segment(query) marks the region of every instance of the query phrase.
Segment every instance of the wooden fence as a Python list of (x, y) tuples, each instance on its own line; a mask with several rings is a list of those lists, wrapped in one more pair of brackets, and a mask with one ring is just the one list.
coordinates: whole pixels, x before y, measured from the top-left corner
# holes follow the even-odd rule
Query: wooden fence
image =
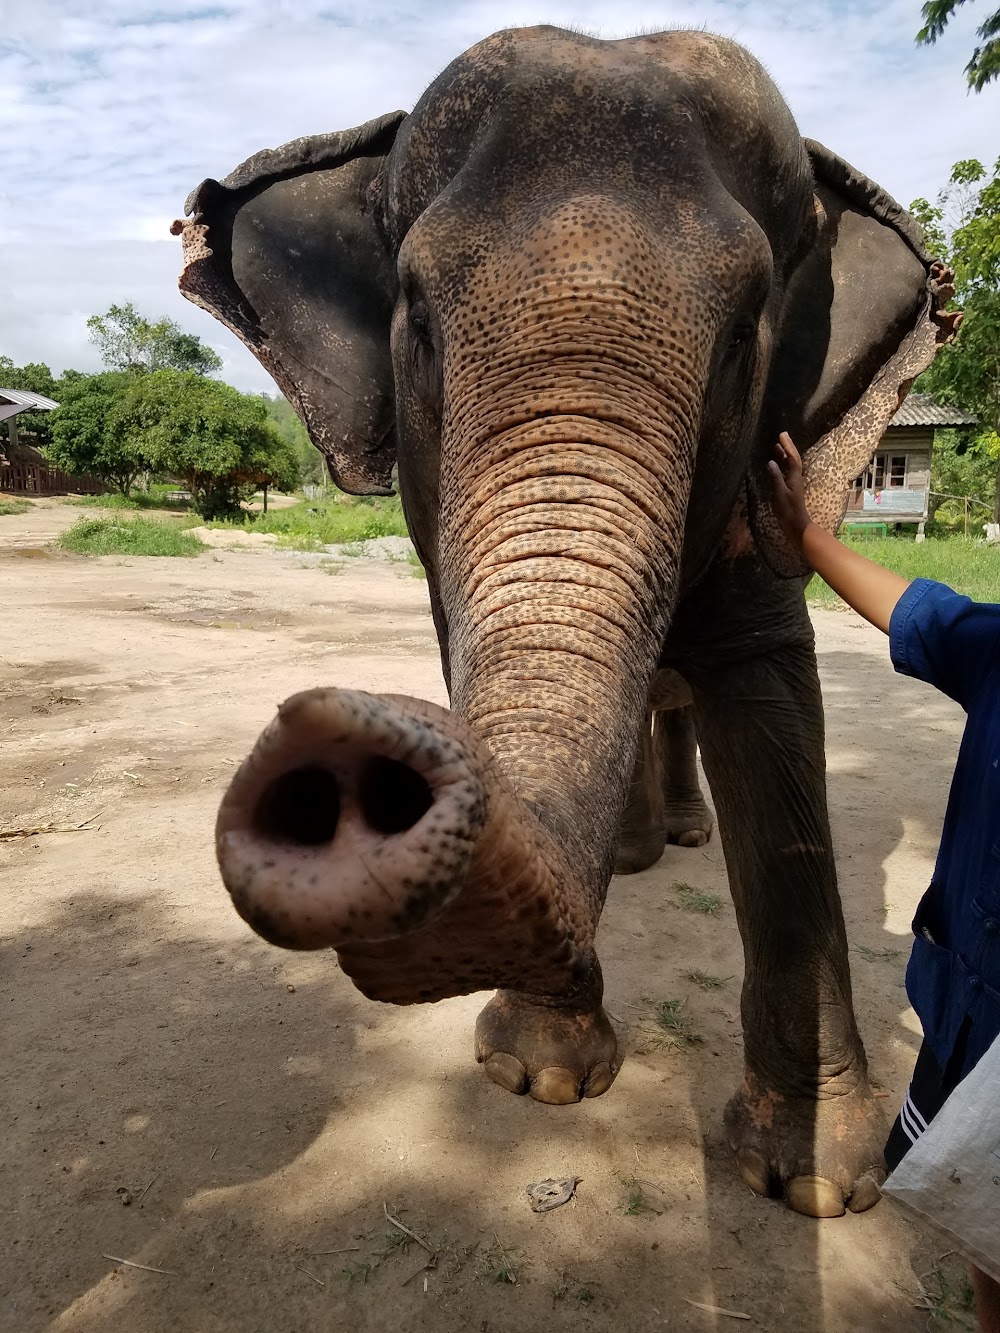
[(30, 462), (13, 461), (0, 464), (0, 492), (22, 495), (101, 494), (108, 489), (98, 478), (91, 476), (73, 476), (49, 465)]

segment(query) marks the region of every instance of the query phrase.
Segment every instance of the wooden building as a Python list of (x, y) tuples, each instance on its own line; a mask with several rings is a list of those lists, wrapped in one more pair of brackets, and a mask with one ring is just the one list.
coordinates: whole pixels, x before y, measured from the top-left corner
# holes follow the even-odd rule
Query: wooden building
[(867, 469), (855, 480), (844, 521), (845, 526), (910, 524), (917, 526), (917, 540), (922, 540), (927, 519), (931, 486), (931, 463), (936, 430), (976, 426), (976, 419), (958, 409), (939, 405), (928, 395), (910, 393), (891, 421)]
[(0, 434), (0, 492), (21, 495), (55, 495), (71, 493), (86, 494), (102, 493), (107, 489), (97, 477), (72, 476), (51, 465), (40, 451), (25, 440), (19, 439), (16, 418), (21, 411), (49, 411), (58, 408), (58, 403), (43, 395), (24, 390), (0, 388), (0, 422), (6, 422), (6, 440)]

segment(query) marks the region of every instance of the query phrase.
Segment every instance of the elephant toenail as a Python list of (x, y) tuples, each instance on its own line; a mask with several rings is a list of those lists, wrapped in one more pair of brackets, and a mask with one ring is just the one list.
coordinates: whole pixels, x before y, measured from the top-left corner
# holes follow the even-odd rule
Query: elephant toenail
[(584, 1096), (588, 1098), (600, 1096), (610, 1087), (615, 1077), (615, 1072), (608, 1061), (601, 1061), (592, 1069), (584, 1083)]
[(551, 1066), (541, 1070), (532, 1081), (530, 1094), (535, 1100), (552, 1105), (566, 1105), (578, 1102), (580, 1098), (580, 1080), (573, 1072), (566, 1068), (558, 1066)]
[(486, 1074), (492, 1081), (512, 1093), (522, 1095), (528, 1091), (528, 1075), (522, 1063), (513, 1056), (502, 1052), (491, 1055), (486, 1061), (484, 1066)]
[(872, 1170), (864, 1174), (856, 1181), (855, 1186), (847, 1205), (848, 1209), (853, 1213), (862, 1213), (873, 1207), (879, 1202), (882, 1193), (880, 1186), (885, 1177), (885, 1172)]
[(708, 836), (703, 830), (692, 830), (680, 834), (678, 841), (678, 845), (688, 848), (698, 848), (707, 844), (708, 840)]
[(765, 1197), (770, 1196), (773, 1178), (770, 1166), (763, 1154), (754, 1149), (745, 1149), (737, 1154), (737, 1166), (744, 1181), (754, 1193)]
[(842, 1217), (846, 1211), (842, 1191), (833, 1181), (817, 1176), (800, 1176), (792, 1179), (787, 1185), (786, 1198), (789, 1207), (797, 1213), (818, 1218)]

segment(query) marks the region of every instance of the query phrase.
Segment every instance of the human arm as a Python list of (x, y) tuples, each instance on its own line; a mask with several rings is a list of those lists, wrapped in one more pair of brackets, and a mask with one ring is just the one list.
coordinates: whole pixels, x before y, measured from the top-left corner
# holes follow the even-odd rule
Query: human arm
[(969, 710), (985, 691), (996, 692), (1000, 679), (1000, 605), (972, 601), (940, 583), (918, 577), (912, 583), (850, 549), (811, 520), (805, 503), (800, 455), (789, 435), (783, 432), (770, 467), (777, 520), (796, 552), (856, 611), (889, 636), (891, 660), (897, 671), (930, 683)]
[(813, 568), (844, 601), (872, 624), (888, 635), (893, 610), (910, 585), (909, 581), (852, 550), (811, 520), (805, 503), (800, 455), (786, 431), (779, 438), (774, 458), (768, 465), (772, 481), (774, 505), (778, 520), (787, 538), (806, 564)]

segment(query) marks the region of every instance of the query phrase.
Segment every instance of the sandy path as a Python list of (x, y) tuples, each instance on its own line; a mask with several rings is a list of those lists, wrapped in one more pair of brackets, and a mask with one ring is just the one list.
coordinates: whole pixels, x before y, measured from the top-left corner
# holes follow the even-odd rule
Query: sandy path
[[(3, 1037), (5, 1243), (0, 1251), (0, 1328), (18, 1330), (306, 1333), (337, 1328), (531, 1333), (553, 1329), (724, 1329), (740, 1326), (687, 1300), (749, 1313), (752, 1327), (792, 1330), (910, 1330), (925, 1326), (912, 1297), (939, 1250), (885, 1203), (866, 1216), (815, 1225), (750, 1195), (737, 1179), (719, 1129), (722, 1106), (739, 1077), (739, 943), (717, 839), (703, 851), (672, 849), (652, 871), (615, 882), (599, 939), (608, 997), (628, 1058), (611, 1093), (577, 1108), (550, 1108), (508, 1096), (485, 1080), (471, 1058), (471, 1030), (482, 996), (402, 1011), (365, 1002), (326, 956), (280, 953), (255, 938), (232, 913), (213, 868), (213, 813), (228, 776), (280, 699), (296, 689), (327, 682), (445, 699), (424, 587), (407, 566), (348, 564), (334, 575), (289, 553), (210, 552), (194, 560), (118, 560), (18, 554), (50, 539), (74, 513), (47, 506), (0, 522), (0, 827), (74, 826), (93, 816), (99, 829), (0, 842), (0, 923), (6, 1015)], [(919, 1037), (903, 988), (908, 920), (930, 870), (961, 726), (960, 712), (919, 685), (892, 677), (881, 638), (852, 616), (816, 613), (828, 715), (831, 800), (852, 947), (858, 1012), (888, 1113), (904, 1086)], [(684, 999), (702, 1044), (672, 1050), (649, 1041), (649, 1000)], [(583, 1177), (576, 1203), (543, 1216), (529, 1212), (524, 1185), (564, 1173)], [(440, 1250), (436, 1269), (422, 1275), (419, 1247), (397, 1248), (383, 1203)], [(675, 902), (679, 880), (725, 897), (717, 917), (685, 914)], [(704, 993), (684, 977), (692, 967), (730, 980)], [(169, 1277), (114, 1265), (104, 1253), (170, 1271)]]

